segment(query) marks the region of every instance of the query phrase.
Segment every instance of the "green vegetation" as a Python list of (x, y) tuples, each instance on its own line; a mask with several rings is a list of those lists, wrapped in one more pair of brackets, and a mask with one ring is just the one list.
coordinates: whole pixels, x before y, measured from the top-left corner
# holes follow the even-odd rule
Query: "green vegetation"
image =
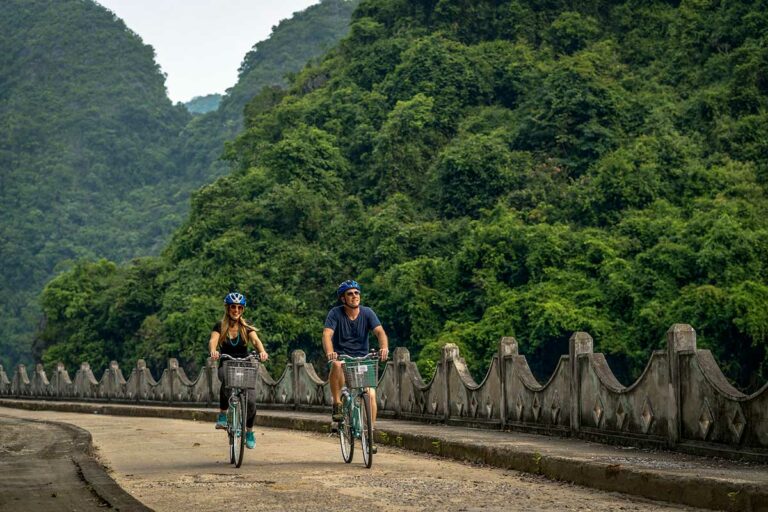
[(182, 195), (186, 199), (197, 189), (230, 171), (230, 165), (221, 158), (225, 143), (235, 138), (243, 128), (243, 111), (247, 103), (265, 87), (280, 90), (288, 85), (287, 77), (300, 71), (306, 63), (321, 56), (347, 33), (352, 12), (359, 0), (323, 0), (317, 4), (297, 13), (290, 19), (281, 21), (272, 31), (268, 39), (255, 44), (252, 50), (246, 54), (239, 70), (238, 82), (221, 97), (217, 108), (195, 117), (179, 135), (174, 158), (178, 166), (184, 170), (188, 179), (182, 186)]
[(218, 109), (221, 101), (222, 95), (218, 94), (209, 94), (204, 96), (198, 96), (189, 101), (184, 104), (188, 111), (193, 114), (204, 114)]
[[(95, 305), (72, 316), (79, 306), (62, 304), (69, 312), (58, 318), (47, 311), (51, 325), (42, 324), (42, 332), (31, 344), (36, 327), (42, 323), (38, 297), (46, 281), (63, 270), (100, 281), (95, 289), (82, 288), (92, 302), (107, 306), (101, 293), (112, 298), (111, 284), (127, 278), (122, 269), (114, 268), (115, 276), (99, 262), (90, 271), (73, 261), (98, 261), (101, 257), (121, 263), (137, 256), (156, 255), (185, 217), (191, 192), (227, 171), (227, 165), (219, 160), (226, 139), (234, 136), (242, 124), (242, 105), (265, 85), (284, 85), (284, 75), (299, 71), (305, 62), (331, 47), (347, 32), (354, 1), (326, 0), (275, 26), (272, 39), (257, 44), (244, 61), (239, 83), (221, 100), (221, 110), (192, 118), (182, 105), (173, 106), (167, 98), (162, 74), (154, 61), (154, 52), (110, 12), (90, 0), (36, 1), (11, 0), (0, 4), (0, 111), (3, 121), (0, 131), (0, 222), (0, 365), (33, 361), (53, 342), (83, 343), (82, 354), (53, 347), (46, 355), (46, 360), (57, 357), (76, 365), (86, 355), (96, 362), (129, 354), (132, 350), (123, 346), (123, 330), (136, 327), (123, 318), (110, 328), (99, 323)], [(67, 334), (61, 330), (61, 322), (68, 323)], [(105, 344), (113, 348), (100, 351)]]
[(162, 74), (154, 62), (154, 52), (109, 12), (91, 2), (75, 0), (41, 0), (34, 2), (10, 0), (0, 3), (0, 107), (2, 122), (0, 130), (0, 295), (0, 362), (7, 364), (28, 358), (30, 342), (41, 315), (37, 300), (45, 282), (74, 259), (106, 257), (120, 262), (136, 254), (156, 254), (180, 221), (180, 208), (168, 184), (178, 173), (170, 154), (175, 138), (190, 116), (182, 107), (174, 107), (167, 98)]
[[(763, 1), (616, 1), (364, 0), (355, 11), (349, 36), (320, 60), (295, 75), (287, 92), (266, 87), (247, 105), (244, 129), (225, 154), (235, 170), (195, 193), (190, 213), (160, 257), (117, 268), (106, 262), (83, 263), (50, 283), (43, 294), (47, 318), (45, 361), (78, 361), (86, 352), (75, 333), (121, 326), (88, 339), (121, 348), (124, 359), (180, 357), (189, 368), (203, 363), (208, 330), (221, 311), (221, 295), (233, 285), (249, 296), (248, 315), (259, 327), (278, 368), (297, 347), (319, 360), (319, 334), (337, 282), (352, 276), (363, 283), (364, 301), (376, 308), (395, 346), (406, 346), (425, 373), (433, 367), (445, 342), (457, 343), (475, 375), (483, 374), (501, 336), (514, 335), (539, 376), (549, 375), (573, 331), (588, 330), (625, 383), (640, 371), (673, 322), (688, 322), (698, 329), (699, 347), (711, 348), (730, 377), (749, 390), (768, 379), (768, 215), (765, 188), (768, 177), (768, 10)], [(101, 308), (75, 308), (67, 297), (87, 305), (108, 294), (112, 298)], [(132, 293), (131, 279), (154, 293)]]

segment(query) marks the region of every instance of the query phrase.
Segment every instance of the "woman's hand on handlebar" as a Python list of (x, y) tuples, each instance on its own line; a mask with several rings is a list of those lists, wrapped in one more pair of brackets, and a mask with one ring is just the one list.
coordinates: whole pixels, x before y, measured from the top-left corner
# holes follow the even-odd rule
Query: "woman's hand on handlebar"
[(260, 360), (261, 361), (266, 361), (269, 357), (266, 351), (261, 351), (258, 355), (258, 357)]
[(215, 361), (219, 359), (220, 358), (220, 354), (218, 351), (214, 350), (212, 351), (210, 351), (210, 357)]

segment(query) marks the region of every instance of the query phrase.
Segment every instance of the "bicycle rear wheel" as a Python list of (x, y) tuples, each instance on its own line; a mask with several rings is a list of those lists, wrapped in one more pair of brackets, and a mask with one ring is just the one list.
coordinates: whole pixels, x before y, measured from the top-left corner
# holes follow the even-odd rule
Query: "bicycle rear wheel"
[(245, 446), (247, 407), (247, 403), (244, 391), (239, 398), (239, 403), (237, 407), (238, 414), (237, 421), (234, 422), (233, 426), (235, 429), (234, 454), (234, 464), (238, 469), (242, 464)]
[(352, 428), (352, 417), (351, 413), (352, 409), (351, 399), (347, 393), (346, 395), (342, 395), (342, 407), (344, 415), (339, 427), (340, 444), (342, 456), (345, 463), (349, 463), (352, 461), (354, 453), (354, 438)]
[(373, 439), (371, 416), (370, 396), (366, 391), (359, 396), (360, 401), (359, 416), (361, 446), (364, 464), (367, 468), (371, 467), (373, 459), (372, 445)]

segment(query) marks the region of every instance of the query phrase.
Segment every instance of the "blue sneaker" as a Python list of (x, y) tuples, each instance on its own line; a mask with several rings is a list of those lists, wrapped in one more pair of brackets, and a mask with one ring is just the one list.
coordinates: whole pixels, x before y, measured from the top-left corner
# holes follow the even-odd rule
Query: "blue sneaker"
[(225, 413), (219, 413), (215, 426), (216, 429), (226, 429), (227, 427), (227, 417)]
[(256, 448), (255, 447), (256, 442), (255, 440), (254, 433), (251, 431), (247, 432), (246, 433), (246, 447), (250, 449)]

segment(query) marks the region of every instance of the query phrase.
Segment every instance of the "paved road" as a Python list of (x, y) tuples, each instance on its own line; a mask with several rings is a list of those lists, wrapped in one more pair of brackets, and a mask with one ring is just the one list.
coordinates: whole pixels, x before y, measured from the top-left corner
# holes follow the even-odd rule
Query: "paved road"
[[(228, 463), (225, 436), (208, 422), (154, 418), (140, 418), (0, 408), (0, 417), (31, 418), (71, 423), (91, 432), (98, 456), (118, 484), (147, 506), (158, 511), (192, 510), (196, 512), (215, 511), (337, 510), (347, 512), (351, 509), (420, 511), (425, 510), (469, 511), (474, 510), (498, 511), (505, 510), (648, 511), (696, 510), (550, 481), (533, 475), (456, 462), (382, 446), (371, 470), (365, 469), (358, 456), (350, 466), (341, 462), (337, 440), (324, 434), (258, 427), (257, 450), (248, 451), (242, 468), (236, 469)], [(27, 510), (89, 510), (93, 497), (86, 494), (68, 498), (67, 505), (52, 508), (49, 502), (59, 500), (46, 495), (40, 476), (52, 473), (73, 475), (72, 469), (56, 464), (52, 472), (33, 460), (31, 468), (0, 466), (5, 481), (6, 472), (13, 471), (15, 485), (0, 485), (0, 510), (17, 510), (3, 507), (31, 485), (39, 485), (33, 490), (42, 500), (39, 506)], [(15, 429), (0, 428), (0, 453), (20, 452), (32, 431), (18, 428), (17, 420), (5, 418), (4, 422), (16, 425)], [(69, 442), (52, 425), (33, 430), (48, 440), (38, 441), (41, 454), (54, 453)]]
[[(7, 512), (46, 511), (103, 511), (110, 508), (109, 504), (95, 492), (84, 476), (95, 477), (101, 484), (105, 479), (102, 471), (92, 463), (87, 451), (90, 445), (88, 432), (62, 425), (24, 420), (17, 418), (0, 416), (0, 510)], [(108, 496), (112, 498), (117, 490), (117, 504), (123, 510), (141, 510), (141, 506), (121, 491), (107, 478)]]

